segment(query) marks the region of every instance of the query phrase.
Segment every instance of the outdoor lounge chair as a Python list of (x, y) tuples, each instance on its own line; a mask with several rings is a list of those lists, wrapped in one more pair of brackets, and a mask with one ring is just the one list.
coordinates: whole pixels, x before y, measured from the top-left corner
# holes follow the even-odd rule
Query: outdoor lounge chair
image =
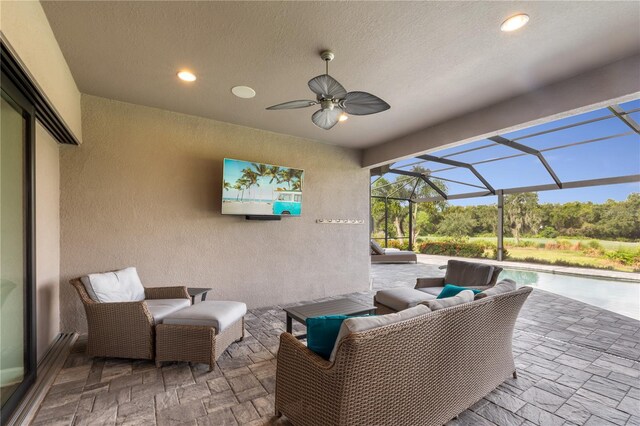
[(417, 263), (417, 255), (411, 251), (405, 251), (394, 249), (383, 248), (375, 241), (371, 240), (370, 243), (371, 259), (371, 263), (408, 263), (410, 262)]
[(455, 260), (449, 260), (447, 264), (446, 273), (444, 277), (417, 278), (416, 285), (414, 289), (404, 287), (392, 288), (378, 291), (374, 297), (374, 305), (378, 308), (377, 312), (382, 314), (400, 311), (416, 305), (427, 300), (436, 299), (446, 284), (452, 284), (473, 289), (484, 290), (494, 286), (503, 268), (498, 266)]
[[(192, 304), (186, 286), (169, 287), (143, 288), (138, 298), (143, 300), (111, 302), (103, 302), (96, 300), (95, 292), (92, 298), (85, 283), (89, 277), (82, 277), (70, 281), (77, 291), (84, 306), (86, 314), (88, 327), (88, 334), (87, 355), (94, 357), (107, 357), (141, 359), (154, 359), (155, 331), (155, 325), (161, 322), (164, 317)], [(101, 275), (116, 274), (123, 271), (117, 271)], [(135, 268), (126, 268), (132, 270), (137, 279)]]

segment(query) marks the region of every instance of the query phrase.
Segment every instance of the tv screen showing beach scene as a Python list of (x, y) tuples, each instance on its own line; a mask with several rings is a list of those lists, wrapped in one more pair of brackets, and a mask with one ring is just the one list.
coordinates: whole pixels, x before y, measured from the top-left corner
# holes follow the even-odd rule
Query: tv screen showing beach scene
[(302, 211), (303, 170), (288, 167), (224, 158), (223, 181), (222, 214), (258, 216), (300, 216)]

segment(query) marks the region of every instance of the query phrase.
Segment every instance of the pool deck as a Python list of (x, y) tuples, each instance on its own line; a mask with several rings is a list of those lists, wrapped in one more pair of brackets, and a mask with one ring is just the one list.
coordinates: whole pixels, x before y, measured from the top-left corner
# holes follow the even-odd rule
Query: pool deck
[[(584, 425), (595, 426), (620, 425), (640, 425), (640, 321), (535, 288), (521, 310), (514, 329), (513, 351), (519, 379), (509, 379), (446, 425), (451, 426), (555, 425), (560, 426)], [(85, 339), (79, 340), (42, 404), (34, 425), (245, 425), (290, 425), (286, 418), (273, 418), (276, 360), (280, 334), (285, 331), (285, 314), (280, 305), (249, 310), (245, 318), (246, 335), (242, 342), (232, 344), (218, 360), (214, 371), (208, 372), (206, 366), (183, 363), (166, 363), (160, 370), (150, 361), (90, 358), (85, 355)], [(371, 265), (373, 290), (316, 300), (320, 301), (343, 297), (370, 303), (376, 290), (393, 287), (414, 287), (416, 277), (442, 275), (440, 257), (437, 263)], [(303, 332), (305, 327), (295, 322), (294, 332)]]
[(481, 263), (495, 265), (505, 268), (541, 272), (598, 278), (603, 278), (620, 281), (640, 282), (640, 273), (627, 272), (599, 269), (595, 269), (575, 267), (570, 267), (509, 261), (498, 261), (491, 259), (454, 257), (434, 255), (417, 254), (418, 262), (424, 264), (441, 266), (446, 265), (447, 261), (451, 259)]

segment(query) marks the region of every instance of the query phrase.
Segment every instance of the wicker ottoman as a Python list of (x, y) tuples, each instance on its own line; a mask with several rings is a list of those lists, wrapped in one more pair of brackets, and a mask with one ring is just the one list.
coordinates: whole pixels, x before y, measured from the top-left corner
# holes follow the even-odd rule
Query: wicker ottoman
[(211, 370), (214, 366), (216, 360), (227, 348), (231, 343), (241, 340), (244, 336), (244, 316), (246, 312), (246, 305), (240, 302), (226, 301), (204, 301), (185, 308), (164, 318), (162, 324), (156, 325), (156, 364), (159, 368), (163, 361), (181, 361), (208, 364)]

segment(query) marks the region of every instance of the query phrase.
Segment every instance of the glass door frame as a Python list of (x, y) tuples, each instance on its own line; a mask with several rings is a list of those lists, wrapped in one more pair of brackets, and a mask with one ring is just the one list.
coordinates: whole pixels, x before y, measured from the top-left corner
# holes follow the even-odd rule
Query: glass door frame
[(24, 364), (25, 372), (23, 380), (1, 408), (0, 421), (3, 425), (10, 417), (36, 379), (37, 367), (36, 340), (36, 311), (35, 288), (35, 124), (36, 114), (35, 107), (13, 83), (3, 69), (0, 79), (1, 97), (20, 112), (25, 120), (24, 159), (24, 184), (23, 193), (25, 197), (25, 229), (24, 238), (25, 256), (24, 275), (25, 279), (24, 292), (24, 352)]

